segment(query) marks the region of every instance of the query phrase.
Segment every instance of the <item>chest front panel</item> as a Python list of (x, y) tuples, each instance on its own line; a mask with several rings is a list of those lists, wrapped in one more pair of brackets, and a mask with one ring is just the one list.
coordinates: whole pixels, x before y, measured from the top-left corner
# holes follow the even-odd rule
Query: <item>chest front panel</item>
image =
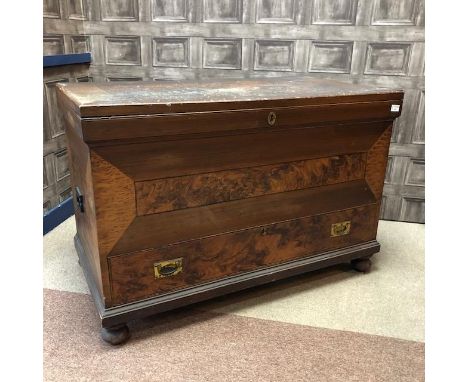
[[(391, 127), (389, 121), (261, 130), (238, 134), (169, 139), (156, 139), (149, 141), (99, 145), (90, 148), (100, 256), (108, 259), (113, 305), (125, 303), (244, 272), (258, 267), (271, 265), (360, 242), (375, 239), (380, 201)], [(155, 278), (153, 267), (155, 262), (182, 258), (184, 269), (171, 277)], [(351, 221), (350, 232), (338, 238), (330, 236), (331, 225), (342, 221)]]

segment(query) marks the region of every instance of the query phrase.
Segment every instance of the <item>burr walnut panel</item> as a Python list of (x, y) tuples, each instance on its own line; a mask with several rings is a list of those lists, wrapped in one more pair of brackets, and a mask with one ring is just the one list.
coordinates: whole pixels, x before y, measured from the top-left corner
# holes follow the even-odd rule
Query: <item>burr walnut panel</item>
[(145, 248), (153, 248), (163, 245), (237, 230), (307, 216), (375, 203), (376, 199), (366, 182), (362, 180), (348, 182), (261, 196), (228, 202), (141, 216), (136, 217), (113, 248), (109, 256), (136, 251)]
[[(371, 240), (375, 237), (378, 214), (378, 204), (372, 204), (367, 206), (293, 220), (187, 242), (110, 258), (109, 262), (112, 282), (112, 302), (114, 306), (195, 285), (284, 262), (326, 251)], [(182, 272), (174, 276), (156, 279), (154, 272), (154, 262), (169, 260), (182, 257)], [(344, 236), (330, 237), (330, 227), (334, 222), (351, 221), (350, 233)]]
[(234, 170), (224, 171), (142, 182), (136, 182), (137, 214), (143, 215), (230, 201), (330, 184), (360, 179), (364, 177), (366, 155), (362, 153), (331, 157)]

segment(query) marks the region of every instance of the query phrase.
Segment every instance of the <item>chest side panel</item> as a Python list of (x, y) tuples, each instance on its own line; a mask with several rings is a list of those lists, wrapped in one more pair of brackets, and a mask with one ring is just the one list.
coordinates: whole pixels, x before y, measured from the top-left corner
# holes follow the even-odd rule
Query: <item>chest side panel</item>
[[(102, 264), (98, 246), (99, 242), (97, 232), (96, 206), (94, 196), (93, 186), (92, 167), (90, 157), (90, 151), (78, 135), (76, 129), (70, 121), (66, 128), (71, 176), (71, 184), (72, 188), (77, 232), (87, 257), (91, 272), (103, 300), (110, 301), (110, 289), (107, 274), (107, 263)], [(82, 212), (76, 202), (78, 189), (81, 194), (85, 196), (83, 200), (83, 210)]]

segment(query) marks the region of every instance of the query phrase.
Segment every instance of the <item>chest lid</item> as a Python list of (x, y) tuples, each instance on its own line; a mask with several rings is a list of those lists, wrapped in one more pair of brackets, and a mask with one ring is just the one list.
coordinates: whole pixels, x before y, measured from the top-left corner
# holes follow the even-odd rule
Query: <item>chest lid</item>
[(74, 111), (82, 117), (104, 117), (187, 112), (231, 110), (272, 107), (315, 105), (347, 102), (394, 100), (402, 99), (402, 92), (394, 90), (366, 85), (357, 85), (306, 77), (288, 77), (284, 78), (232, 79), (189, 81), (118, 82), (96, 83), (70, 83), (58, 85), (59, 89), (65, 95)]
[(60, 100), (69, 118), (80, 121), (73, 124), (84, 141), (88, 143), (122, 140), (129, 140), (192, 134), (209, 134), (241, 130), (245, 131), (268, 128), (272, 131), (289, 127), (310, 127), (326, 123), (342, 123), (362, 121), (392, 120), (400, 115), (403, 93), (399, 91), (363, 85), (355, 85), (305, 77), (187, 81), (89, 83), (70, 83), (58, 85)]

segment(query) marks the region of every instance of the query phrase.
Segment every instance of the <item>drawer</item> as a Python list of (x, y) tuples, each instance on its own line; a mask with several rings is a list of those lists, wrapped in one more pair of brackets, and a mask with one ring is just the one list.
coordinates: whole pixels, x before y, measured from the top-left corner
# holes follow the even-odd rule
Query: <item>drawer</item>
[(119, 305), (220, 279), (234, 275), (320, 253), (324, 251), (346, 247), (375, 239), (378, 219), (378, 203), (335, 212), (311, 216), (204, 238), (137, 252), (112, 257), (108, 259), (110, 270), (113, 306)]
[(137, 215), (146, 215), (238, 200), (291, 191), (334, 184), (363, 179), (366, 165), (366, 153), (355, 153), (323, 158), (313, 159), (223, 171), (145, 181), (135, 183)]
[(274, 130), (294, 126), (312, 126), (325, 123), (336, 122), (366, 121), (391, 119), (395, 117), (397, 113), (391, 111), (392, 104), (401, 106), (402, 100), (395, 100), (391, 101), (381, 101), (348, 103), (305, 106), (268, 108), (210, 112), (180, 113), (153, 115), (99, 118), (86, 118), (82, 120), (82, 127), (83, 139), (87, 142), (95, 142), (112, 140), (170, 136), (188, 134), (219, 132), (236, 130), (269, 129)]

